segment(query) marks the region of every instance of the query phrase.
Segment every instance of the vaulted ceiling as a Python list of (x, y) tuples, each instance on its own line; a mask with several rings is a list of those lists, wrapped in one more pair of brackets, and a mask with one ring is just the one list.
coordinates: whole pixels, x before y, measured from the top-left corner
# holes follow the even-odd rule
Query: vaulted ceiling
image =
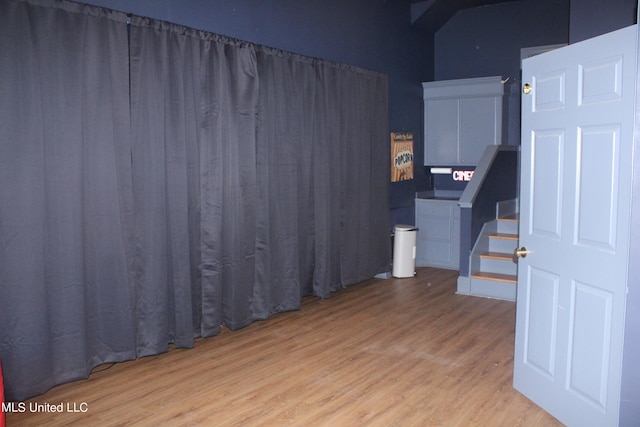
[(411, 16), (413, 24), (434, 33), (457, 12), (464, 9), (495, 4), (516, 1), (520, 0), (425, 0), (421, 1), (411, 1)]

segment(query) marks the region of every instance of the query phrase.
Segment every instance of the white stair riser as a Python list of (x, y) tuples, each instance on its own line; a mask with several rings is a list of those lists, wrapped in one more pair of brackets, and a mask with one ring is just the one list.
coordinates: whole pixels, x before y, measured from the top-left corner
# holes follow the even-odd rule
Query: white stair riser
[(511, 301), (515, 301), (516, 297), (516, 285), (511, 283), (502, 282), (498, 281), (486, 280), (472, 278), (470, 285), (470, 294), (472, 295), (493, 298)]
[(518, 241), (516, 240), (512, 240), (496, 238), (489, 238), (488, 250), (491, 252), (495, 252), (510, 253), (512, 254), (517, 247)]
[(485, 272), (499, 273), (506, 274), (517, 275), (517, 264), (510, 260), (502, 260), (490, 258), (481, 257), (480, 267), (480, 271)]
[(496, 227), (499, 233), (512, 234), (518, 235), (519, 231), (519, 222), (517, 221), (513, 221), (497, 220), (497, 227)]

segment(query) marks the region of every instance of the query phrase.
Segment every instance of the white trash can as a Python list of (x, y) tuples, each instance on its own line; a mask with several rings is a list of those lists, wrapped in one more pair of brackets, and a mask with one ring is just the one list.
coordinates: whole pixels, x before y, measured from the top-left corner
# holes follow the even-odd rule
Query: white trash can
[(404, 225), (400, 224), (395, 226), (393, 253), (393, 261), (392, 276), (398, 278), (403, 278), (414, 277), (415, 273), (416, 243), (418, 227), (410, 225)]

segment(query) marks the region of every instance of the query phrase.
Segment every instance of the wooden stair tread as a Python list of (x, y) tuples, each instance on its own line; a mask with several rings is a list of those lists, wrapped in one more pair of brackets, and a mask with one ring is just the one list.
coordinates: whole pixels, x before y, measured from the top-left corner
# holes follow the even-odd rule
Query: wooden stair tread
[(495, 234), (491, 234), (487, 237), (492, 238), (494, 238), (508, 240), (518, 240), (519, 236), (517, 234), (497, 233), (493, 233)]
[(502, 260), (513, 260), (513, 256), (514, 257), (512, 253), (494, 252), (487, 252), (480, 254), (481, 259), (482, 258), (486, 258)]
[(517, 276), (515, 275), (497, 273), (485, 272), (478, 272), (471, 275), (472, 278), (480, 279), (485, 280), (492, 280), (516, 284), (517, 282)]

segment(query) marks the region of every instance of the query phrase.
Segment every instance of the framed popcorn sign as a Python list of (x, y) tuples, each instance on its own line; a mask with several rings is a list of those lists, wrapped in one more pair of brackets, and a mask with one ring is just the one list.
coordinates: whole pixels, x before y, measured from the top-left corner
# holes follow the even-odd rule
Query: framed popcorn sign
[(395, 182), (414, 179), (413, 148), (413, 133), (399, 133), (391, 132), (391, 181)]

